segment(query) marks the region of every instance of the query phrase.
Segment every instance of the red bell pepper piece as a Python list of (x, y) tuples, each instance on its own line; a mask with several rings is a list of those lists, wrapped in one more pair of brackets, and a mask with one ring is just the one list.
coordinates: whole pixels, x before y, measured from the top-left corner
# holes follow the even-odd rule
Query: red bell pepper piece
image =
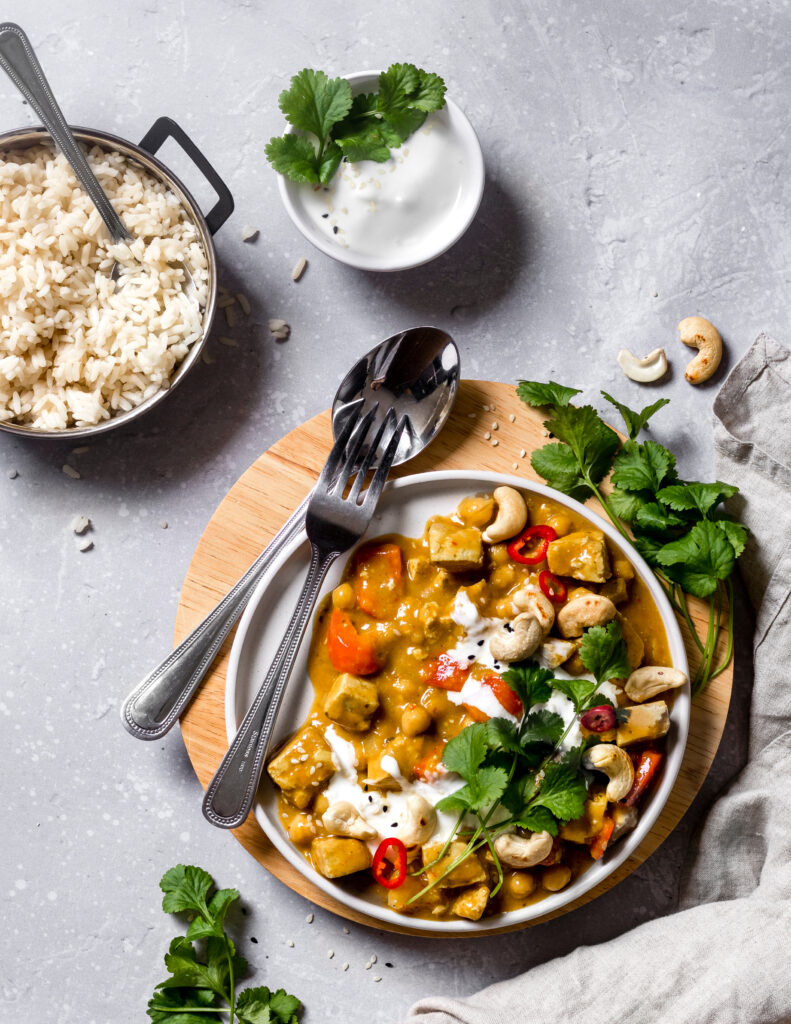
[(520, 719), (524, 710), (521, 700), (514, 691), (500, 675), (496, 674), (488, 674), (482, 681), (484, 685), (489, 687), (500, 704), (508, 713)]
[(402, 885), (407, 876), (407, 850), (402, 840), (390, 836), (382, 841), (375, 852), (372, 863), (372, 870), (374, 878), (379, 884), (388, 889), (395, 889)]
[(557, 533), (553, 528), (547, 525), (538, 525), (528, 527), (517, 537), (507, 545), (507, 551), (512, 560), (520, 564), (533, 565), (539, 564), (545, 560), (549, 543), (557, 539)]
[(611, 816), (605, 817), (603, 827), (593, 838), (590, 845), (590, 849), (591, 857), (595, 860), (600, 859), (606, 850), (613, 832), (615, 823)]
[(645, 750), (640, 755), (635, 771), (633, 786), (623, 801), (629, 807), (634, 806), (646, 792), (661, 763), (663, 756), (661, 752), (654, 750)]
[(540, 588), (544, 594), (552, 603), (561, 604), (565, 602), (567, 597), (567, 588), (564, 582), (554, 574), (548, 570), (544, 570), (539, 573), (538, 581)]
[(417, 761), (413, 767), (412, 772), (413, 776), (422, 781), (430, 781), (440, 773), (440, 765), (442, 760), (442, 756), (446, 743), (443, 741), (434, 746), (425, 756)]
[(380, 666), (373, 640), (369, 637), (358, 633), (349, 615), (337, 608), (332, 610), (327, 638), (329, 660), (337, 671), (363, 676), (375, 673)]
[(355, 592), (358, 607), (373, 617), (381, 619), (387, 618), (394, 613), (403, 595), (402, 551), (396, 543), (369, 543), (358, 550), (355, 556)]
[(439, 657), (429, 662), (423, 671), (423, 679), (427, 684), (438, 688), (457, 692), (461, 690), (471, 670), (454, 659), (447, 653), (441, 653)]

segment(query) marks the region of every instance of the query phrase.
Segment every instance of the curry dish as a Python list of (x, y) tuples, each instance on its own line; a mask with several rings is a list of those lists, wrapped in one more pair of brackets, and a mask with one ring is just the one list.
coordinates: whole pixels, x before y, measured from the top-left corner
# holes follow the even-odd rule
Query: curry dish
[(470, 919), (517, 909), (566, 887), (634, 826), (661, 770), (673, 691), (687, 682), (672, 666), (662, 620), (652, 597), (624, 554), (587, 520), (554, 501), (501, 486), (492, 493), (466, 497), (451, 516), (430, 518), (422, 538), (387, 536), (364, 544), (350, 556), (342, 581), (319, 607), (307, 665), (316, 696), (306, 723), (271, 759), (267, 771), (279, 789), (279, 815), (290, 839), (321, 875), (342, 881), (355, 892), (374, 891), (395, 912), (442, 919)]

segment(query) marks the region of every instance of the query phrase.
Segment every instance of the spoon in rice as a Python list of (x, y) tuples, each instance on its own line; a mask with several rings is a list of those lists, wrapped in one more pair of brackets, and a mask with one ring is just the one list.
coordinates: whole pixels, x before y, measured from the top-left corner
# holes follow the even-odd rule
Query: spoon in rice
[[(129, 249), (131, 261), (140, 262), (130, 248), (136, 240), (117, 214), (67, 124), (27, 36), (17, 24), (3, 22), (0, 26), (0, 64), (36, 113), (67, 160), (83, 188), (95, 205), (107, 229), (113, 244), (125, 244)], [(174, 261), (169, 266), (182, 272), (184, 292), (190, 300), (197, 296), (197, 289), (188, 267), (182, 261)], [(118, 291), (132, 275), (117, 259), (110, 272), (110, 277)]]

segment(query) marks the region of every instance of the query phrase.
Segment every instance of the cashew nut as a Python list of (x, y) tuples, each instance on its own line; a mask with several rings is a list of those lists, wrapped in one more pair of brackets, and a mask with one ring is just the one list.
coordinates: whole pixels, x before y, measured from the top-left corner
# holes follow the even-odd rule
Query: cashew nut
[(661, 666), (645, 666), (632, 671), (625, 685), (625, 689), (629, 698), (636, 703), (641, 703), (667, 690), (682, 687), (687, 683), (687, 676), (679, 670), (671, 667)]
[(514, 662), (528, 657), (535, 652), (545, 636), (541, 625), (534, 615), (530, 613), (522, 613), (490, 638), (489, 648), (492, 655), (497, 661)]
[(507, 866), (519, 869), (529, 868), (538, 864), (549, 856), (553, 846), (553, 839), (549, 832), (543, 831), (524, 836), (511, 833), (499, 836), (494, 842), (494, 848), (501, 862)]
[(701, 316), (693, 316), (683, 319), (678, 325), (680, 340), (687, 346), (698, 349), (698, 354), (685, 368), (685, 378), (689, 383), (696, 385), (708, 380), (716, 371), (720, 363), (722, 355), (722, 340), (720, 334), (711, 322)]
[(622, 349), (618, 352), (617, 362), (627, 377), (637, 382), (648, 383), (659, 380), (667, 371), (668, 366), (664, 349), (658, 347), (643, 358), (636, 357), (630, 350)]
[(543, 639), (548, 635), (555, 621), (555, 608), (551, 601), (541, 592), (532, 588), (525, 588), (516, 592), (512, 597), (513, 604), (518, 611), (532, 614), (537, 620), (543, 631)]
[(352, 804), (346, 801), (338, 801), (331, 805), (323, 815), (322, 822), (326, 831), (334, 835), (350, 837), (363, 840), (374, 838), (377, 834), (376, 830), (366, 821)]
[(595, 626), (603, 625), (614, 619), (617, 613), (616, 607), (610, 599), (601, 595), (593, 594), (587, 594), (569, 601), (558, 611), (557, 622), (560, 633), (565, 638), (581, 636), (585, 628)]
[(410, 794), (406, 801), (406, 810), (398, 829), (398, 838), (407, 846), (423, 845), (428, 841), (436, 829), (437, 819), (435, 808), (419, 794)]
[(604, 743), (591, 746), (583, 756), (583, 763), (584, 767), (602, 772), (607, 776), (609, 780), (606, 790), (607, 801), (617, 802), (625, 797), (632, 787), (634, 780), (634, 768), (632, 760), (624, 750), (614, 744)]
[(497, 505), (497, 514), (495, 519), (482, 534), (483, 541), (489, 544), (494, 544), (512, 538), (521, 532), (526, 525), (528, 513), (525, 501), (521, 494), (516, 489), (506, 486), (500, 486), (494, 490), (493, 497)]

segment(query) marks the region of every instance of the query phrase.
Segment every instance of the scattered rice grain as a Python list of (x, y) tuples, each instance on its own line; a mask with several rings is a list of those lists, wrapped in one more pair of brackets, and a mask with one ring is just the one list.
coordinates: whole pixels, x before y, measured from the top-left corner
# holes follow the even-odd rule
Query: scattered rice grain
[(309, 924), (313, 923), (314, 919), (314, 915), (312, 912), (308, 914), (306, 918), (306, 922)]
[(291, 939), (287, 940), (287, 946), (291, 948), (294, 948), (294, 944), (293, 940), (289, 940)]
[(165, 520), (161, 520), (159, 526), (160, 524), (160, 528), (164, 530), (168, 529), (168, 522)]
[(348, 971), (350, 967), (350, 964), (347, 962), (346, 961), (343, 965), (343, 969), (344, 971)]
[(209, 353), (205, 348), (201, 355), (202, 361), (207, 365), (212, 365), (215, 361), (213, 357)]
[(225, 336), (218, 336), (218, 341), (222, 344), (227, 347), (238, 348), (238, 343), (235, 339)]
[(64, 464), (62, 467), (62, 472), (71, 478), (76, 480), (81, 478), (81, 475), (78, 470), (68, 464)]
[(229, 305), (224, 308), (225, 319), (228, 327), (232, 329), (236, 326), (236, 313), (234, 305)]
[(79, 546), (79, 551), (84, 553), (90, 551), (93, 547), (93, 541), (86, 538)]
[(81, 535), (86, 532), (91, 525), (91, 521), (88, 517), (81, 515), (74, 517), (71, 523), (71, 530), (77, 535)]
[(497, 431), (499, 428), (499, 424), (497, 421), (493, 421), (491, 427), (492, 431)]
[(240, 306), (242, 309), (244, 314), (249, 317), (251, 313), (251, 306), (246, 296), (242, 293), (237, 293), (236, 297)]
[(494, 447), (498, 446), (499, 442), (496, 438), (491, 440), (491, 445)]
[(513, 421), (514, 423), (516, 418), (515, 414), (509, 414), (509, 421), (513, 423)]
[(252, 242), (256, 240), (259, 234), (259, 229), (246, 224), (243, 227), (241, 233), (241, 239), (245, 242)]
[(12, 469), (8, 471), (8, 478), (12, 480), (17, 478), (19, 475), (18, 471), (16, 469)]
[(236, 300), (232, 295), (225, 293), (220, 295), (217, 301), (217, 308), (224, 309), (232, 306), (236, 304)]
[(306, 258), (302, 257), (297, 261), (292, 269), (291, 276), (292, 281), (297, 282), (300, 280), (307, 266), (307, 262)]
[(491, 434), (488, 430), (484, 435), (484, 439), (489, 440), (491, 439)]
[(72, 455), (80, 455), (86, 453), (90, 450), (90, 446), (86, 445), (76, 447), (72, 449)]
[(526, 456), (526, 451), (525, 449), (521, 449), (520, 452), (520, 457), (523, 458)]
[(268, 320), (268, 328), (273, 337), (278, 341), (284, 341), (288, 339), (290, 335), (290, 326), (286, 321), (276, 318), (272, 318)]

